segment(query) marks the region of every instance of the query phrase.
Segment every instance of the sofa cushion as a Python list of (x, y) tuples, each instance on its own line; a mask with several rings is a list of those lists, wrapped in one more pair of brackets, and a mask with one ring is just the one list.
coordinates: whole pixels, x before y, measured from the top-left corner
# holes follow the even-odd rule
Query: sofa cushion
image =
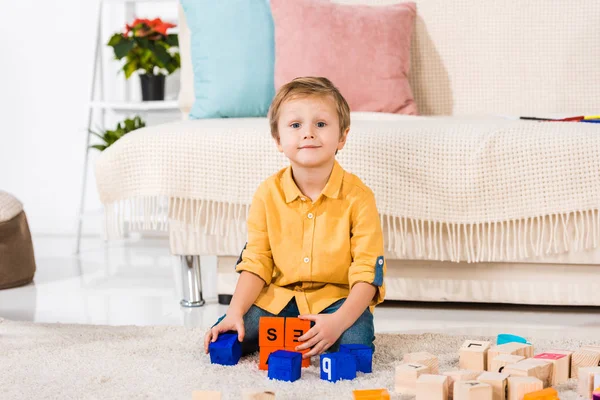
[(406, 114), (417, 114), (417, 109), (408, 80), (411, 39), (416, 17), (416, 7), (414, 3), (403, 3), (386, 6), (348, 5), (338, 4), (325, 0), (270, 0), (275, 27), (275, 87), (277, 88), (299, 76), (323, 76), (329, 78), (340, 90), (348, 102), (352, 111), (371, 111)]
[(268, 0), (237, 0), (233, 2), (206, 0), (181, 0), (186, 21), (191, 33), (191, 59), (193, 70), (195, 99), (190, 114), (191, 119), (230, 117), (254, 117), (265, 116), (274, 94), (273, 73), (274, 58), (273, 25)]

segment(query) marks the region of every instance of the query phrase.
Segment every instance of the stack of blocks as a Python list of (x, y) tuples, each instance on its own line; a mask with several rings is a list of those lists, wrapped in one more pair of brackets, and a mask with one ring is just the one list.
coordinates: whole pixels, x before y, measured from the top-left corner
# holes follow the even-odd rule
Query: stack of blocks
[(338, 351), (320, 355), (321, 379), (333, 382), (343, 379), (348, 380), (356, 378), (356, 372), (372, 373), (372, 357), (373, 353), (371, 347), (359, 344), (341, 344)]
[[(259, 323), (259, 346), (260, 350), (259, 359), (259, 369), (264, 370), (268, 369), (267, 361), (270, 354), (278, 350), (296, 351), (295, 347), (299, 345), (298, 338), (305, 334), (310, 328), (310, 321), (297, 318), (271, 317), (261, 317)], [(310, 366), (310, 358), (301, 359), (301, 364), (302, 368)], [(306, 349), (301, 352), (306, 353), (310, 349)]]
[[(261, 317), (259, 323), (259, 340), (260, 356), (259, 369), (268, 370), (268, 378), (289, 381), (294, 381), (300, 378), (300, 368), (296, 364), (306, 367), (310, 366), (310, 358), (302, 359), (302, 354), (294, 349), (301, 343), (297, 340), (310, 329), (310, 321), (287, 317)], [(322, 354), (320, 358), (321, 379), (333, 382), (341, 379), (350, 380), (356, 378), (357, 371), (367, 373), (372, 372), (372, 349), (368, 346), (357, 344), (342, 344), (338, 352)], [(306, 349), (301, 353), (306, 353), (310, 349)]]
[[(396, 391), (405, 394), (415, 394), (417, 400), (559, 400), (558, 394), (552, 386), (564, 383), (570, 378), (579, 378), (578, 393), (585, 399), (600, 400), (600, 346), (586, 346), (575, 352), (560, 350), (551, 350), (534, 356), (534, 347), (529, 343), (505, 342), (492, 346), (490, 342), (469, 340), (464, 342), (459, 351), (459, 370), (439, 373), (438, 358), (431, 354), (424, 352), (406, 354), (401, 365), (396, 367), (395, 383)], [(310, 322), (296, 318), (261, 317), (259, 331), (260, 369), (268, 369), (269, 378), (294, 382), (301, 377), (301, 367), (310, 366), (310, 359), (302, 359), (302, 354), (295, 351), (299, 338), (310, 329)], [(370, 347), (356, 344), (341, 345), (338, 352), (324, 354), (320, 356), (321, 379), (333, 382), (343, 379), (350, 380), (355, 378), (358, 371), (368, 373), (372, 371), (372, 351)], [(242, 350), (235, 331), (220, 334), (217, 340), (209, 345), (211, 362), (224, 365), (236, 365), (240, 358)], [(354, 400), (385, 400), (390, 398), (386, 389), (354, 390)], [(219, 392), (196, 392), (215, 399), (220, 397)], [(274, 393), (268, 393), (269, 398), (274, 398)]]

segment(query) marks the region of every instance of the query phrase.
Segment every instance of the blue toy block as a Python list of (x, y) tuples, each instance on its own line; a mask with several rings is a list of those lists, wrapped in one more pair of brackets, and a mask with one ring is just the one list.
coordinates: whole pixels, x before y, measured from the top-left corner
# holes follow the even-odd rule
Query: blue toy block
[(525, 338), (516, 335), (508, 334), (499, 334), (497, 337), (497, 345), (500, 345), (508, 343), (517, 342), (517, 343), (530, 344)]
[(284, 350), (277, 350), (269, 355), (267, 360), (268, 368), (268, 377), (271, 379), (293, 382), (301, 378), (302, 353)]
[(209, 351), (211, 362), (212, 364), (229, 365), (235, 365), (238, 363), (241, 356), (241, 344), (238, 340), (238, 334), (234, 332), (232, 333), (221, 333), (215, 342), (210, 342), (209, 347)]
[(356, 368), (357, 372), (370, 373), (372, 372), (372, 363), (373, 351), (371, 347), (366, 345), (360, 344), (341, 344), (338, 351), (342, 352), (349, 353), (355, 357), (356, 363)]
[(356, 362), (355, 358), (352, 354), (344, 352), (332, 352), (334, 353), (322, 354), (320, 357), (320, 369), (321, 367), (320, 379), (335, 382), (342, 379), (349, 380), (356, 378)]

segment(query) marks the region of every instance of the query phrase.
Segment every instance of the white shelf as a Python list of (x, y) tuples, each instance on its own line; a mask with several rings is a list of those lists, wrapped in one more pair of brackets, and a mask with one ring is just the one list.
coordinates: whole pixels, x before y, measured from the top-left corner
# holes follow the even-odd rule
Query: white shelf
[(178, 100), (167, 100), (165, 101), (150, 101), (128, 102), (120, 101), (116, 102), (104, 101), (95, 101), (90, 104), (93, 108), (104, 109), (128, 111), (146, 111), (175, 110), (179, 109)]

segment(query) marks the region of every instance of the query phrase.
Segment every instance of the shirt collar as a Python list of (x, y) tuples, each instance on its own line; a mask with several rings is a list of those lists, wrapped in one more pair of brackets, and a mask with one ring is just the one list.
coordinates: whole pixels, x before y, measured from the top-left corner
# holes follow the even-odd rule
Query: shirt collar
[[(335, 159), (331, 174), (325, 187), (322, 192), (323, 195), (332, 198), (338, 198), (341, 189), (344, 173), (343, 169)], [(285, 196), (286, 203), (289, 203), (304, 195), (297, 186), (293, 179), (291, 166), (285, 170), (282, 179), (282, 185)]]

